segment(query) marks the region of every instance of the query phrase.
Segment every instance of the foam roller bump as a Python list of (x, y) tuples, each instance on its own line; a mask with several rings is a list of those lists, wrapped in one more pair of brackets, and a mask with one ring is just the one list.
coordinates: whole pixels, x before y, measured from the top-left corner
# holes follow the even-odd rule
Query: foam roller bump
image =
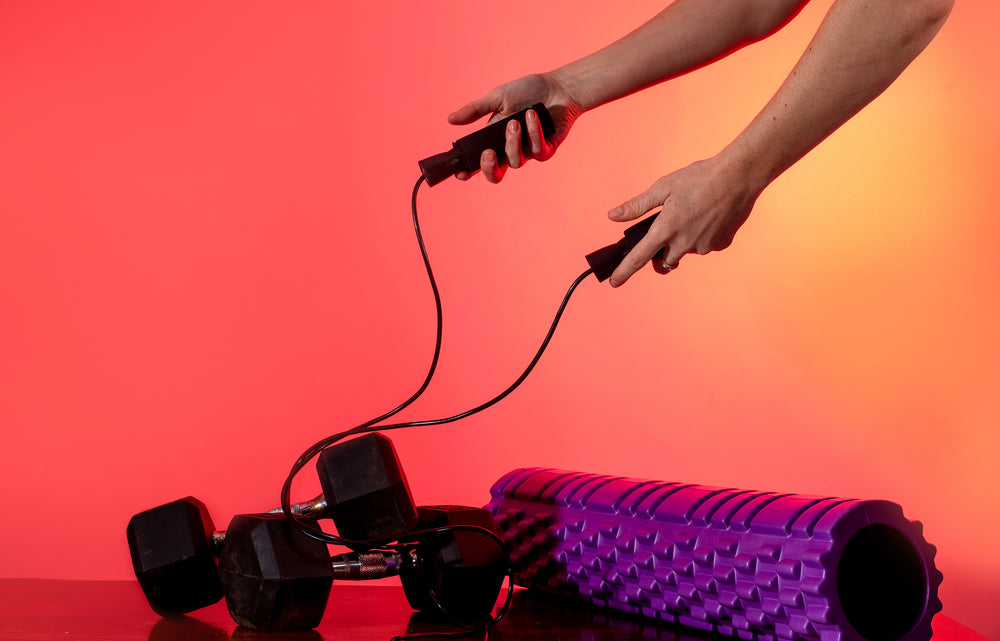
[(587, 601), (596, 605), (751, 641), (927, 641), (931, 636), (931, 619), (942, 607), (937, 593), (942, 577), (934, 564), (935, 548), (924, 539), (920, 522), (906, 520), (900, 506), (891, 502), (763, 492), (607, 476), (539, 468), (513, 470), (493, 484), (489, 509), (509, 550), (516, 584)]

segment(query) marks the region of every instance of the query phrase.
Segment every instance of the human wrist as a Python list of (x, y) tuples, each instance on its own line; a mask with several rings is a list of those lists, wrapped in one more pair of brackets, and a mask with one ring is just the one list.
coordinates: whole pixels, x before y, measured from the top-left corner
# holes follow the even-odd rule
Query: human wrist
[(549, 82), (557, 102), (561, 103), (577, 116), (597, 106), (590, 94), (589, 86), (584, 77), (573, 62), (543, 74)]
[(716, 155), (714, 159), (719, 167), (733, 175), (756, 197), (780, 174), (769, 156), (738, 138)]

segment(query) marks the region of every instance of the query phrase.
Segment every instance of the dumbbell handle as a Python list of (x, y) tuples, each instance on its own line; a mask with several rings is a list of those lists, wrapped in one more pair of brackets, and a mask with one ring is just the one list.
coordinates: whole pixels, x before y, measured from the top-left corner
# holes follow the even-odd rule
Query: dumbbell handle
[(212, 554), (217, 558), (221, 555), (222, 547), (224, 543), (226, 534), (225, 531), (213, 531), (209, 539), (209, 543)]
[[(328, 506), (324, 496), (322, 494), (307, 502), (291, 504), (291, 513), (298, 516), (317, 518), (322, 518), (328, 516), (327, 510)], [(210, 546), (213, 554), (217, 557), (221, 554), (222, 547), (226, 537), (226, 533), (223, 529), (212, 532), (210, 540)], [(284, 514), (283, 508), (276, 508), (263, 513), (267, 514)]]
[[(328, 504), (323, 494), (321, 494), (311, 500), (306, 502), (291, 504), (291, 511), (293, 515), (317, 518), (324, 518), (329, 516), (328, 508)], [(285, 511), (281, 507), (265, 512), (271, 514), (281, 514)]]
[(331, 561), (334, 580), (364, 580), (384, 578), (399, 575), (403, 567), (408, 564), (412, 564), (412, 560), (398, 553), (386, 552), (352, 552), (333, 557)]
[[(403, 565), (412, 564), (412, 560), (396, 552), (355, 552), (342, 554), (331, 558), (332, 578), (336, 580), (364, 580), (384, 578), (399, 575)], [(211, 540), (212, 552), (219, 557), (226, 537), (226, 531), (217, 531), (212, 533)], [(282, 510), (276, 510), (268, 513), (275, 514), (280, 514)]]

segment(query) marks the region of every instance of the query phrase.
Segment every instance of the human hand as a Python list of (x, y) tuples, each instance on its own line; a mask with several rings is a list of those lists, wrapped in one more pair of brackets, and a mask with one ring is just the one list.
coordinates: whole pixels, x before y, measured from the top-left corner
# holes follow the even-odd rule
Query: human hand
[[(484, 116), (492, 114), (489, 124), (539, 102), (545, 104), (553, 120), (556, 132), (548, 140), (544, 137), (538, 117), (531, 109), (527, 112), (526, 127), (531, 147), (527, 155), (523, 154), (521, 125), (514, 120), (509, 124), (506, 133), (505, 153), (507, 158), (505, 163), (498, 162), (496, 151), (491, 149), (483, 151), (480, 161), (482, 173), (489, 182), (496, 183), (501, 181), (508, 167), (519, 168), (530, 158), (542, 161), (549, 159), (567, 135), (573, 123), (583, 111), (553, 74), (535, 74), (498, 86), (481, 98), (466, 105), (449, 115), (447, 120), (452, 124), (459, 125), (470, 124)], [(463, 181), (469, 179), (472, 174), (461, 171), (455, 176)]]
[(761, 190), (753, 186), (747, 174), (737, 165), (717, 157), (697, 162), (657, 180), (649, 189), (610, 211), (608, 215), (611, 220), (621, 222), (632, 221), (659, 207), (661, 211), (647, 233), (624, 259), (610, 278), (611, 287), (618, 287), (650, 260), (656, 273), (665, 274), (677, 268), (682, 257), (689, 253), (705, 254), (727, 248), (742, 224), (746, 221)]

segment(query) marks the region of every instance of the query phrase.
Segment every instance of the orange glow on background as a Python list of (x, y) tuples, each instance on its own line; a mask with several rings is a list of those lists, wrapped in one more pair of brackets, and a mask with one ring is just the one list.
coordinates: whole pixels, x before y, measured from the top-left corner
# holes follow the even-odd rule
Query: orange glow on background
[[(132, 513), (191, 493), (205, 500), (222, 528), (233, 513), (271, 508), (293, 459), (313, 441), (382, 413), (409, 396), (423, 378), (433, 343), (433, 310), (407, 210), (419, 159), (445, 149), (466, 130), (447, 125), (446, 114), (503, 81), (570, 61), (624, 34), (663, 6), (654, 2), (580, 4), (560, 1), (442, 6), (413, 3), (4, 3), (0, 20), (0, 421), (4, 436), (0, 472), (5, 527), (0, 535), (0, 577), (131, 579), (124, 531)], [(690, 256), (666, 279), (645, 270), (618, 291), (589, 280), (577, 293), (550, 348), (526, 384), (500, 405), (458, 424), (392, 434), (418, 503), (485, 504), (490, 484), (511, 468), (536, 465), (645, 478), (898, 501), (937, 547), (945, 614), (1000, 641), (999, 601), (1000, 359), (995, 152), (1000, 146), (996, 2), (960, 2), (937, 39), (884, 95), (772, 185), (730, 249), (706, 257)], [(439, 418), (474, 406), (509, 385), (533, 354), (567, 285), (585, 268), (584, 254), (618, 239), (620, 230), (604, 213), (666, 173), (719, 150), (765, 103), (802, 51), (831, 3), (815, 1), (781, 33), (716, 65), (583, 116), (554, 160), (511, 173), (501, 186), (450, 181), (420, 193), (421, 220), (445, 306), (445, 341), (438, 375), (425, 396), (399, 418)], [(308, 499), (318, 488), (304, 473), (295, 496)]]

